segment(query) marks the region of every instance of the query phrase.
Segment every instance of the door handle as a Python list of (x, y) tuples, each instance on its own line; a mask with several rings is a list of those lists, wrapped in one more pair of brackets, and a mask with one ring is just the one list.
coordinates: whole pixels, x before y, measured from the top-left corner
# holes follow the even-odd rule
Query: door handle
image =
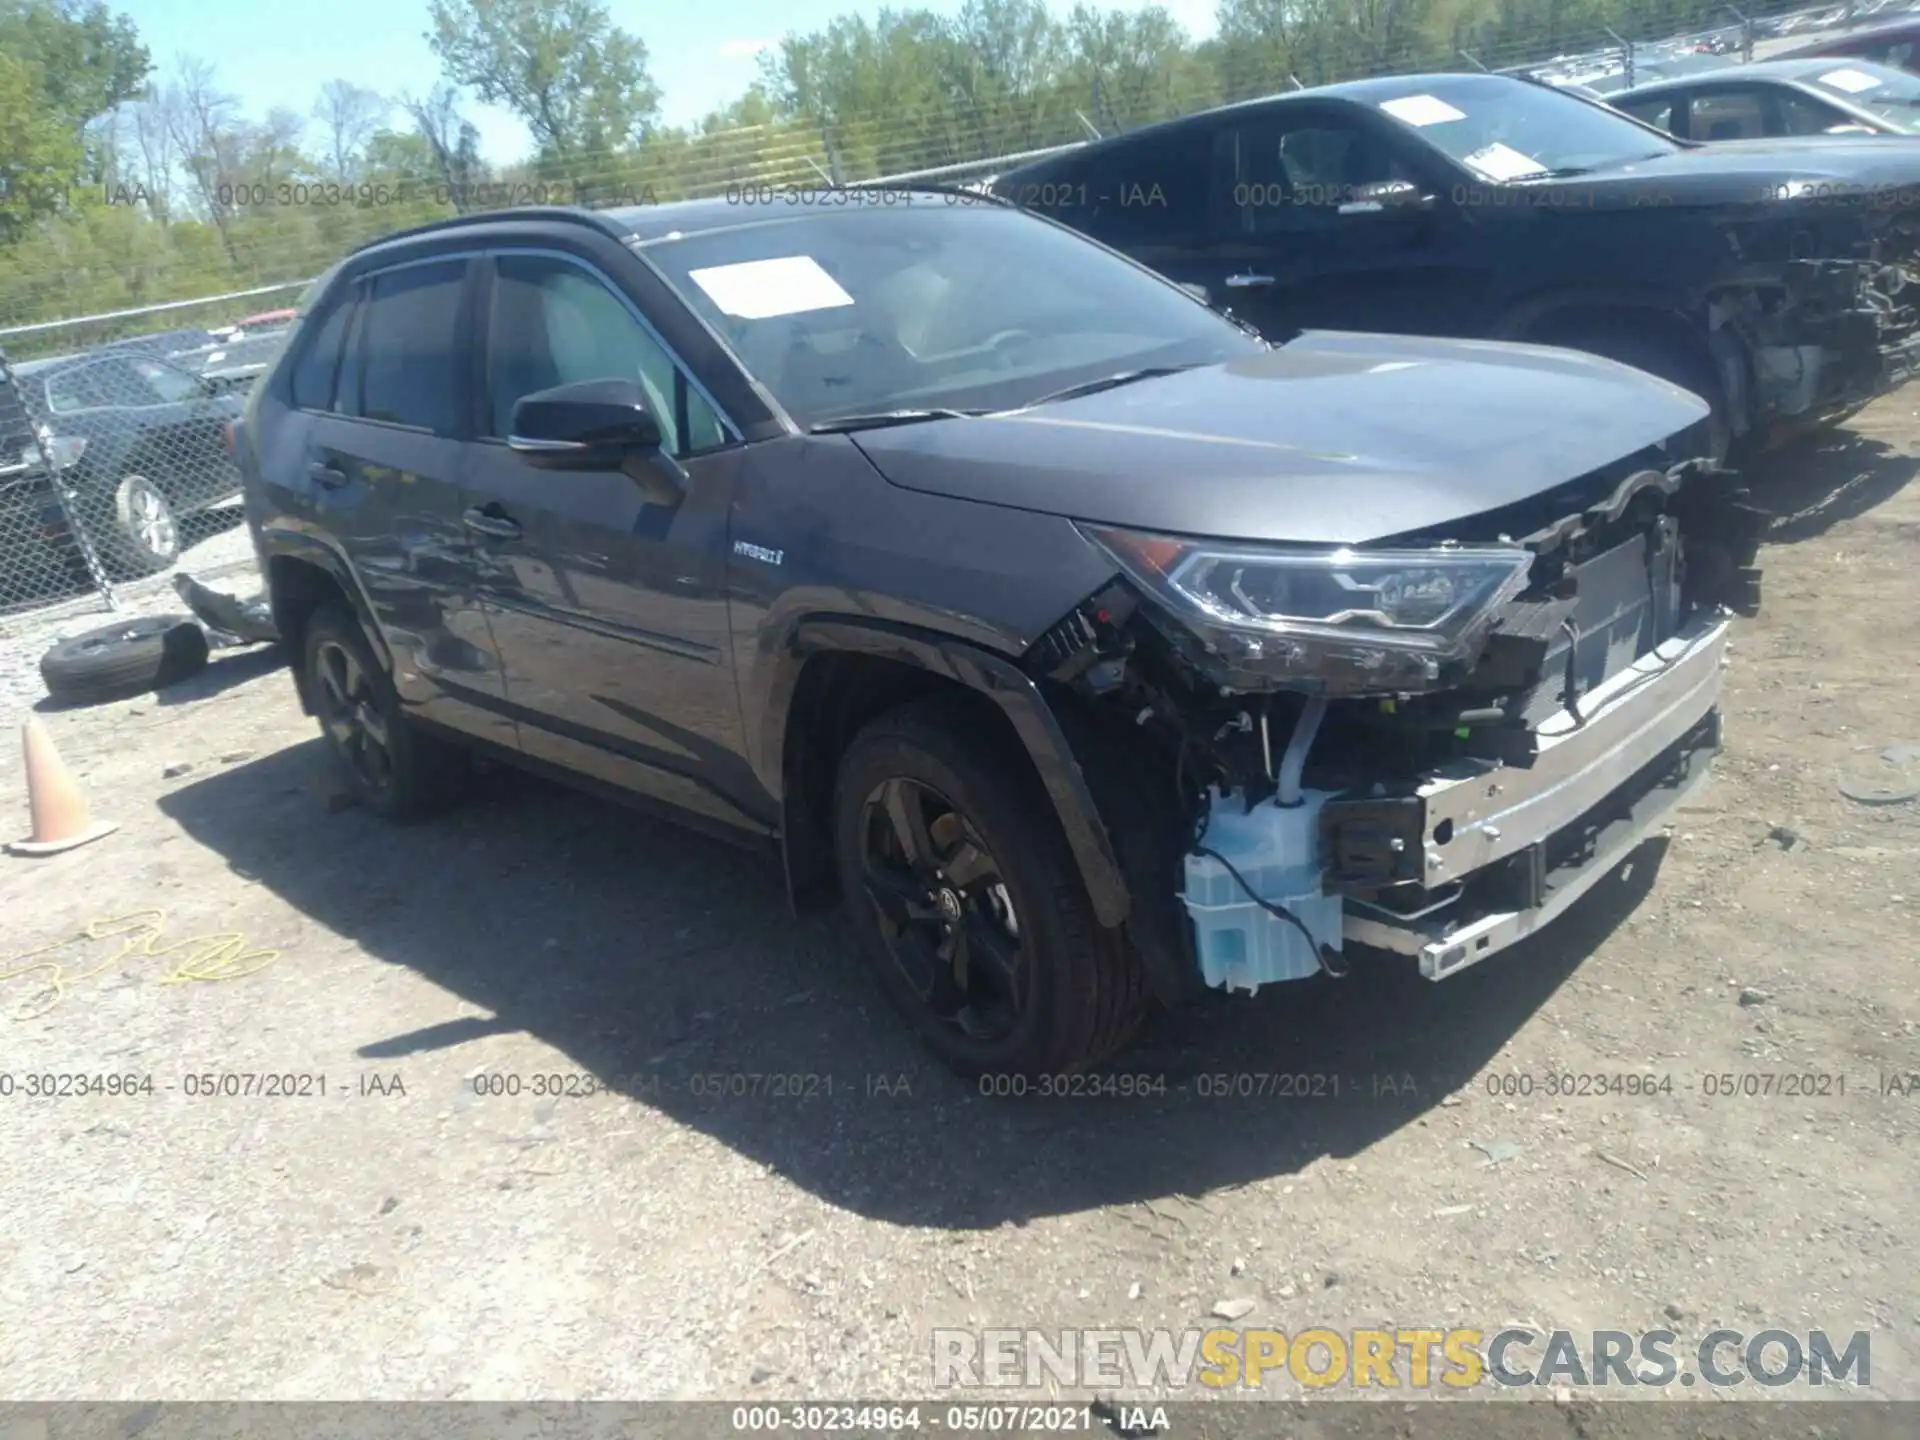
[(1270, 286), (1275, 283), (1274, 276), (1253, 273), (1243, 273), (1226, 276), (1224, 282), (1225, 286), (1232, 289), (1243, 289)]
[(310, 464), (308, 472), (310, 478), (325, 489), (336, 489), (345, 486), (349, 478), (344, 470), (338, 467), (317, 461)]
[(492, 508), (474, 507), (466, 510), (463, 515), (463, 522), (468, 529), (491, 538), (508, 539), (518, 538), (523, 532), (520, 523)]

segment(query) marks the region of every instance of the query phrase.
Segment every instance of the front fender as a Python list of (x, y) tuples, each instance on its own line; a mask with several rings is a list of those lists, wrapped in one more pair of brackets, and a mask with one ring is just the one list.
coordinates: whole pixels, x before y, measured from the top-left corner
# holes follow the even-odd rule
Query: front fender
[(788, 718), (800, 673), (809, 657), (826, 652), (857, 653), (916, 667), (973, 690), (992, 700), (1010, 722), (1035, 767), (1061, 825), (1100, 923), (1112, 929), (1126, 920), (1131, 899), (1109, 835), (1082, 770), (1050, 705), (1030, 677), (1007, 659), (975, 645), (933, 632), (881, 620), (817, 615), (799, 619), (779, 648), (775, 672), (767, 689), (757, 768), (763, 777), (777, 780), (773, 792), (779, 795)]
[(1701, 326), (1706, 300), (1705, 294), (1691, 297), (1652, 287), (1635, 285), (1615, 286), (1563, 286), (1530, 294), (1507, 308), (1488, 338), (1517, 342), (1559, 314), (1601, 311), (1656, 311), (1687, 324)]

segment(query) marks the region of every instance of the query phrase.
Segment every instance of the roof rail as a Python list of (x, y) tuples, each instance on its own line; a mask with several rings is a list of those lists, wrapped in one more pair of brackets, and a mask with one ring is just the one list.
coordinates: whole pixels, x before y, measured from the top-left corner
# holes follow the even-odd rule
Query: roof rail
[(588, 224), (601, 229), (613, 229), (597, 212), (582, 207), (560, 206), (522, 206), (466, 214), (429, 222), (368, 240), (348, 253), (355, 255), (388, 243), (462, 228), (484, 222), (506, 220), (564, 220)]

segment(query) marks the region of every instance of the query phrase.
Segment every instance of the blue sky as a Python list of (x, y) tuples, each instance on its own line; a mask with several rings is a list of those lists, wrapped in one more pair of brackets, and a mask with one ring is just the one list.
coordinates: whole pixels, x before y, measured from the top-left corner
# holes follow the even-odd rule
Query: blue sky
[[(264, 5), (208, 8), (204, 0), (111, 0), (113, 7), (131, 16), (165, 79), (182, 53), (213, 64), (220, 85), (257, 118), (275, 104), (309, 112), (323, 82), (339, 76), (386, 94), (425, 94), (437, 80), (438, 65), (423, 37), (428, 25), (425, 0), (336, 0), (307, 12)], [(644, 7), (635, 0), (606, 0), (614, 22), (641, 36), (650, 48), (652, 73), (663, 94), (663, 117), (670, 123), (686, 123), (740, 93), (758, 74), (756, 52), (785, 31), (810, 31), (853, 9), (872, 14), (880, 5), (846, 0), (712, 0), (708, 3)], [(465, 108), (480, 132), (483, 153), (496, 163), (520, 157), (527, 148), (526, 131), (512, 115), (471, 101)], [(1214, 0), (1162, 0), (1197, 39), (1212, 32)], [(959, 9), (959, 0), (925, 0), (926, 7), (947, 13)], [(1144, 0), (1122, 0), (1105, 8), (1136, 9)], [(1048, 0), (1063, 15), (1073, 0)]]

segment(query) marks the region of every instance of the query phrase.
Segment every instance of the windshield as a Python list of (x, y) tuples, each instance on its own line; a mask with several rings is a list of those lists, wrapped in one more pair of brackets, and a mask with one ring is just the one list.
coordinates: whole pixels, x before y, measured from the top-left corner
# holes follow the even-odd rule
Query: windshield
[(1595, 171), (1670, 154), (1681, 148), (1616, 113), (1549, 87), (1493, 76), (1424, 77), (1399, 94), (1375, 101), (1379, 108), (1485, 180), (1495, 183)]
[(1805, 80), (1815, 88), (1867, 111), (1901, 130), (1920, 132), (1920, 78), (1902, 71), (1866, 62), (1849, 62), (1805, 76)]
[(1260, 350), (1263, 344), (1164, 281), (1054, 225), (997, 204), (922, 193), (879, 200), (873, 202), (744, 223), (732, 228), (639, 244), (685, 301), (726, 338), (739, 359), (803, 428), (839, 418), (910, 409), (1006, 409), (1127, 369), (1213, 364)]

